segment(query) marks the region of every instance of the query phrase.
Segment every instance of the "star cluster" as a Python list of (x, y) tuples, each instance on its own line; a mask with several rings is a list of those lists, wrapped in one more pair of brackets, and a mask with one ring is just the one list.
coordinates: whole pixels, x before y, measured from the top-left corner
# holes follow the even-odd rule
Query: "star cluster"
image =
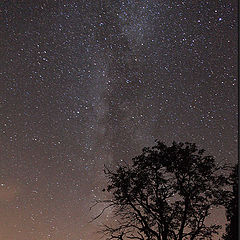
[[(55, 240), (98, 239), (95, 233), (99, 222), (88, 224), (92, 214), (89, 209), (94, 200), (105, 196), (102, 191), (105, 181), (103, 170), (104, 164), (112, 167), (124, 160), (128, 161), (140, 152), (142, 147), (153, 145), (155, 138), (169, 143), (173, 141), (194, 142), (216, 158), (219, 163), (226, 162), (233, 164), (237, 159), (237, 1), (175, 1), (161, 0), (135, 1), (131, 0), (115, 1), (106, 0), (96, 1), (56, 0), (24, 1), (1, 1), (0, 6), (1, 33), (0, 98), (0, 204), (1, 214), (0, 239), (35, 240)], [(216, 222), (224, 223), (224, 212), (215, 218)]]

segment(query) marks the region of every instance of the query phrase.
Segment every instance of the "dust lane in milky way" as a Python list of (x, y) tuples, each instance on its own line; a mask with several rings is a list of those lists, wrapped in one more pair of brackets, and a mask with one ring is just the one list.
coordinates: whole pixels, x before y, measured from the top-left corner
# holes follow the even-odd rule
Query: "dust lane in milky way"
[[(88, 224), (90, 217), (98, 212), (99, 207), (90, 212), (89, 207), (94, 200), (105, 196), (101, 190), (104, 186), (103, 164), (112, 167), (124, 160), (128, 161), (140, 152), (142, 147), (151, 146), (157, 138), (168, 143), (173, 141), (194, 142), (216, 157), (217, 161), (233, 163), (237, 162), (237, 1), (145, 1), (76, 1), (54, 0), (48, 1), (1, 1), (0, 6), (1, 26), (0, 105), (0, 204), (1, 214), (0, 239), (33, 240), (55, 240), (97, 239), (95, 232), (99, 222)], [(220, 212), (214, 218), (215, 223), (225, 223), (224, 213)]]

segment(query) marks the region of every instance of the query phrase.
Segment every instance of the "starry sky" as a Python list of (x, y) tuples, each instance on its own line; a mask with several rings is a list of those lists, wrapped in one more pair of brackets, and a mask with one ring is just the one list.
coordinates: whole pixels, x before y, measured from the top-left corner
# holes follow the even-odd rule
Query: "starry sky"
[[(237, 157), (237, 0), (224, 1), (218, 0), (211, 1), (129, 0), (118, 1), (102, 0), (30, 0), (3, 0), (0, 4), (0, 145), (0, 240), (98, 240), (95, 232), (101, 222), (111, 221), (111, 211), (105, 217), (93, 223), (88, 223), (94, 215), (99, 212), (100, 206), (88, 211), (95, 199), (104, 198), (103, 188), (106, 182), (103, 171), (104, 164), (112, 168), (124, 160), (128, 162), (146, 146), (153, 146), (155, 138), (170, 144), (173, 140), (194, 142), (200, 147), (206, 149), (207, 153), (215, 156), (218, 163), (236, 163)], [(216, 223), (224, 223), (224, 211), (213, 218)]]

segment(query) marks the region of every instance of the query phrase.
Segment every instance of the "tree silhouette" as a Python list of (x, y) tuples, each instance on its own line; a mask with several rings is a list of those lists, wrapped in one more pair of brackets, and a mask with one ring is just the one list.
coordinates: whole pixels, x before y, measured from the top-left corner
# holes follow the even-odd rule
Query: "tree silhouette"
[(108, 204), (106, 208), (111, 206), (113, 216), (115, 220), (111, 226), (105, 225), (102, 231), (107, 239), (114, 239), (165, 240), (172, 239), (177, 240), (212, 239), (212, 236), (216, 233), (220, 226), (213, 224), (209, 226), (205, 223), (206, 218), (210, 215), (210, 210), (221, 203), (221, 194), (226, 183), (226, 179), (222, 173), (221, 169), (216, 166), (213, 156), (204, 156), (204, 150), (197, 148), (195, 144), (189, 143), (174, 143), (169, 147), (162, 142), (156, 140), (156, 145), (151, 148), (144, 148), (141, 155), (134, 158), (131, 167), (127, 164), (119, 165), (115, 172), (105, 168), (105, 173), (109, 181), (106, 190), (112, 195), (111, 199), (103, 201)]
[(230, 196), (229, 198), (225, 198), (226, 215), (229, 222), (227, 225), (226, 230), (226, 234), (222, 237), (226, 240), (237, 240), (238, 238), (238, 190), (239, 186), (238, 179), (238, 164), (236, 164), (230, 176), (229, 180), (232, 187), (232, 191), (230, 192)]

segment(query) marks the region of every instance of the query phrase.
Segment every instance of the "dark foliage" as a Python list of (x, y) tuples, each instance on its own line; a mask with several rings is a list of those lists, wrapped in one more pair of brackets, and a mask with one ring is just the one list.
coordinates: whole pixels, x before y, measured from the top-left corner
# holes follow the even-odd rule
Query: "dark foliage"
[(226, 234), (222, 237), (226, 240), (237, 240), (238, 238), (238, 195), (239, 185), (238, 180), (239, 182), (238, 175), (238, 164), (236, 164), (230, 176), (229, 180), (232, 187), (232, 191), (230, 193), (230, 197), (225, 199), (226, 200), (225, 203), (227, 220), (229, 221), (226, 228)]
[(116, 218), (115, 225), (108, 226), (104, 226), (103, 232), (108, 239), (113, 239), (166, 240), (171, 239), (175, 240), (212, 239), (212, 236), (218, 232), (219, 226), (213, 224), (209, 226), (205, 224), (205, 220), (210, 214), (210, 210), (214, 207), (222, 204), (223, 189), (227, 181), (220, 168), (216, 166), (213, 156), (204, 156), (204, 150), (197, 148), (195, 144), (189, 143), (174, 143), (169, 147), (158, 140), (153, 148), (144, 148), (141, 155), (133, 158), (133, 164), (130, 166), (126, 164), (119, 166), (116, 171), (111, 171), (107, 168), (105, 172), (109, 182), (107, 189), (112, 195), (111, 199), (106, 201), (113, 209), (114, 218)]

